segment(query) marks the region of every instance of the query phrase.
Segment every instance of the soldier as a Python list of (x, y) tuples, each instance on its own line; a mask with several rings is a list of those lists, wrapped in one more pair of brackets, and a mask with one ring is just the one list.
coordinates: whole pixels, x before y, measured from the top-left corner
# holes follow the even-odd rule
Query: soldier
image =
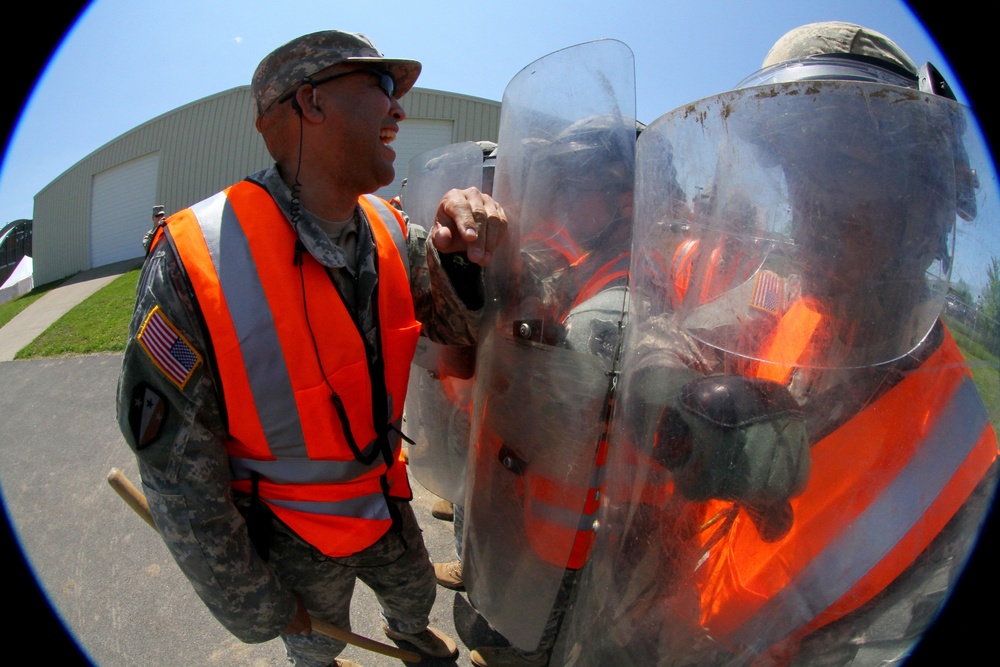
[(256, 125), (277, 164), (176, 215), (156, 234), (138, 286), (137, 301), (119, 384), (119, 423), (136, 456), (155, 523), (176, 561), (215, 617), (242, 641), (259, 642), (281, 636), (292, 663), (307, 667), (351, 664), (336, 657), (344, 644), (311, 631), (310, 614), (346, 629), (356, 578), (376, 591), (386, 635), (434, 658), (457, 656), (455, 641), (427, 624), (436, 589), (433, 570), (409, 501), (412, 497), (401, 455), (400, 426), (411, 360), (421, 326), (434, 341), (473, 344), (479, 307), (462, 299), (482, 300), (481, 266), (489, 262), (506, 226), (503, 210), (475, 189), (446, 193), (430, 233), (405, 221), (388, 203), (367, 194), (393, 181), (393, 142), (405, 114), (398, 100), (412, 87), (422, 67), (415, 61), (384, 58), (365, 35), (326, 30), (296, 38), (263, 58), (250, 85)]
[[(586, 563), (594, 533), (592, 521), (599, 500), (600, 468), (607, 450), (603, 434), (611, 398), (612, 378), (627, 284), (632, 197), (632, 174), (636, 133), (631, 53), (622, 43), (604, 40), (560, 51), (532, 64), (507, 87), (502, 115), (495, 189), (509, 210), (517, 244), (509, 244), (491, 271), (491, 298), (484, 318), (477, 355), (461, 572), (471, 603), (511, 646), (479, 646), (469, 654), (474, 664), (489, 667), (545, 665), (553, 646), (579, 570)], [(573, 99), (587, 103), (564, 105), (563, 86), (571, 86)], [(592, 294), (612, 295), (601, 304), (585, 308)]]
[(715, 283), (703, 299), (699, 290), (717, 279), (709, 252), (694, 261), (688, 293), (696, 295), (681, 302), (659, 275), (632, 272), (630, 322), (598, 540), (556, 658), (566, 665), (794, 664), (799, 665), (895, 664), (908, 654), (933, 619), (966, 560), (994, 493), (997, 476), (995, 432), (962, 354), (940, 316), (951, 270), (963, 261), (954, 242), (973, 219), (995, 244), (997, 222), (981, 210), (997, 196), (981, 177), (992, 169), (970, 113), (957, 104), (931, 65), (919, 68), (885, 35), (848, 23), (820, 23), (793, 30), (776, 43), (761, 70), (732, 91), (669, 113), (651, 125), (638, 144), (635, 248), (644, 255), (660, 223), (663, 151), (685, 158), (677, 176), (686, 192), (711, 184), (721, 202), (751, 198), (754, 224), (721, 214), (691, 220), (691, 233), (708, 248), (746, 233), (767, 256), (749, 281), (737, 275), (727, 289)]
[(146, 255), (149, 252), (152, 240), (156, 232), (164, 222), (166, 217), (164, 205), (155, 205), (152, 210), (152, 228), (143, 236), (143, 248)]

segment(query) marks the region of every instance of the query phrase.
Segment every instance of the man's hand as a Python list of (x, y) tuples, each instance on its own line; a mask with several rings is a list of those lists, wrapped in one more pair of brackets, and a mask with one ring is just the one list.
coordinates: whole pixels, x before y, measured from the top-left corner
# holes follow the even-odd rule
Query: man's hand
[(295, 634), (309, 636), (312, 632), (312, 626), (309, 614), (296, 594), (296, 613), (287, 626), (280, 634), (291, 635)]
[(506, 233), (507, 219), (502, 207), (489, 196), (474, 188), (463, 190), (453, 189), (446, 193), (440, 202), (430, 234), (434, 247), (442, 254), (465, 252), (469, 260), (484, 267), (490, 263), (495, 249)]

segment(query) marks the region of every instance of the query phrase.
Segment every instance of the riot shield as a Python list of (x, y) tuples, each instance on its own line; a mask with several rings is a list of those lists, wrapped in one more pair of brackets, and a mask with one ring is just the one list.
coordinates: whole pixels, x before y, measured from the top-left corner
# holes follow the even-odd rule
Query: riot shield
[[(410, 472), (425, 488), (441, 498), (461, 504), (464, 498), (471, 398), (475, 359), (475, 347), (440, 345), (421, 335), (415, 354), (408, 387), (405, 417), (407, 434), (413, 442), (408, 448)], [(430, 231), (441, 197), (452, 188), (481, 187), (483, 167), (482, 149), (474, 142), (463, 142), (421, 152), (410, 160), (402, 204), (412, 221)]]
[(538, 646), (565, 572), (581, 567), (593, 536), (593, 511), (598, 499), (597, 464), (607, 409), (611, 369), (624, 305), (624, 290), (606, 308), (580, 308), (584, 296), (598, 287), (624, 284), (626, 277), (635, 135), (633, 62), (630, 50), (618, 41), (604, 40), (565, 49), (532, 63), (513, 79), (504, 93), (494, 194), (508, 214), (508, 241), (487, 272), (488, 304), (480, 331), (463, 544), (463, 576), (472, 605), (514, 645), (530, 651)]
[(893, 86), (859, 82), (812, 81), (744, 89), (705, 99), (666, 114), (648, 127), (638, 141), (630, 303), (597, 539), (551, 664), (570, 665), (899, 664), (930, 624), (972, 548), (995, 491), (998, 405), (985, 406), (976, 386), (997, 367), (974, 352), (991, 334), (974, 333), (970, 313), (950, 304), (939, 321), (945, 296), (957, 304), (956, 277), (973, 293), (988, 294), (988, 267), (1000, 257), (997, 176), (971, 111), (952, 101)]

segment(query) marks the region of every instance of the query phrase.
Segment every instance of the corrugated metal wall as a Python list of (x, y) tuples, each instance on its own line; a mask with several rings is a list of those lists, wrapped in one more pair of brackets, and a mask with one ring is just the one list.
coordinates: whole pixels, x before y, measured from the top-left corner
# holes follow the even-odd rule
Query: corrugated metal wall
[(456, 121), (454, 142), (487, 140), (496, 142), (499, 130), (500, 103), (480, 98), (418, 88), (414, 88), (402, 99), (402, 105), (409, 118), (432, 119), (448, 119)]
[[(205, 198), (270, 163), (264, 142), (254, 128), (248, 86), (241, 86), (189, 104), (156, 118), (110, 142), (73, 166), (36, 195), (34, 203), (34, 223), (33, 254), (35, 285), (41, 285), (90, 268), (91, 192), (94, 177), (105, 170), (156, 151), (161, 152), (156, 200), (149, 205), (163, 203), (169, 213)], [(456, 124), (454, 141), (497, 140), (499, 128), (500, 103), (494, 101), (414, 87), (401, 102), (409, 118), (452, 119)]]

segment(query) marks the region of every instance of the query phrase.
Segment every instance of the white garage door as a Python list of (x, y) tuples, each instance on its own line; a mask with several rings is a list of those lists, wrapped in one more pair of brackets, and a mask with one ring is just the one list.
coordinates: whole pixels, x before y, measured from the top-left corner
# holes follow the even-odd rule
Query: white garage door
[(394, 164), (396, 173), (394, 182), (378, 191), (377, 194), (387, 200), (398, 195), (402, 181), (406, 176), (407, 165), (412, 157), (426, 150), (443, 146), (453, 143), (453, 133), (454, 120), (438, 120), (416, 119), (414, 120), (404, 120), (400, 125), (400, 130), (396, 140), (392, 145), (397, 154)]
[(91, 209), (91, 266), (95, 267), (127, 259), (139, 257), (143, 254), (142, 239), (151, 226), (152, 207), (160, 202), (155, 201), (159, 158), (158, 153), (153, 153), (117, 166), (94, 176), (92, 188)]

